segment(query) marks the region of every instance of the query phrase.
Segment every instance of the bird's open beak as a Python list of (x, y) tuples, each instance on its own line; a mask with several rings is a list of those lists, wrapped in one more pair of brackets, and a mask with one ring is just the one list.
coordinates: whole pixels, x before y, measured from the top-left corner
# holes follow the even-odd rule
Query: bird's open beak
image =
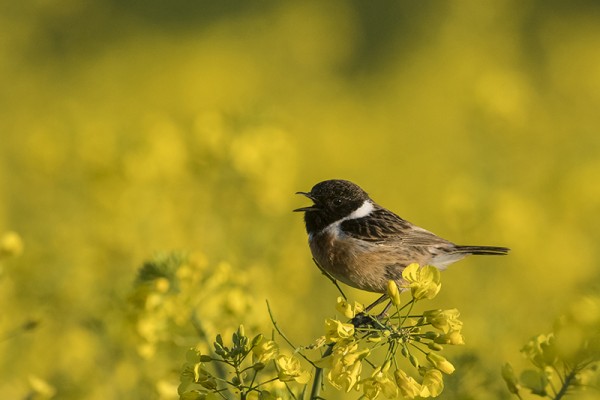
[[(311, 205), (312, 206), (298, 208), (293, 210), (293, 212), (305, 212), (318, 210), (318, 208), (315, 204)], [(314, 201), (314, 199), (310, 192), (296, 192), (296, 194), (299, 194), (305, 196)]]

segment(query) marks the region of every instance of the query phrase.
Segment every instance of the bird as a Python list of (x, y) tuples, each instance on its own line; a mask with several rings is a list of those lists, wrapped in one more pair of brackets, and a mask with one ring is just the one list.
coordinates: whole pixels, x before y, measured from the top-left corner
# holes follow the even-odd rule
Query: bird
[(446, 269), (449, 265), (470, 255), (507, 255), (510, 248), (494, 246), (457, 245), (400, 217), (393, 212), (377, 204), (360, 186), (347, 180), (332, 179), (320, 182), (313, 186), (310, 192), (296, 192), (313, 201), (312, 205), (295, 209), (294, 212), (304, 212), (304, 219), (309, 245), (314, 261), (321, 270), (334, 279), (355, 288), (366, 291), (385, 294), (390, 280), (397, 282), (398, 286), (402, 286), (402, 271), (408, 265), (416, 263), (421, 266), (430, 265), (442, 270)]

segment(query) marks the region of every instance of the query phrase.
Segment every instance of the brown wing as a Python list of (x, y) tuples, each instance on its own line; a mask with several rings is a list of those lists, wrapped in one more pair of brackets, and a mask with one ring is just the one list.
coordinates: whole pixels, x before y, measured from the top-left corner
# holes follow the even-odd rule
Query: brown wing
[(341, 228), (344, 233), (354, 238), (366, 241), (383, 244), (393, 244), (398, 245), (399, 243), (410, 246), (429, 246), (452, 245), (452, 243), (426, 230), (416, 226), (398, 216), (390, 211), (378, 206), (374, 211), (367, 216), (362, 218), (347, 220), (341, 223)]

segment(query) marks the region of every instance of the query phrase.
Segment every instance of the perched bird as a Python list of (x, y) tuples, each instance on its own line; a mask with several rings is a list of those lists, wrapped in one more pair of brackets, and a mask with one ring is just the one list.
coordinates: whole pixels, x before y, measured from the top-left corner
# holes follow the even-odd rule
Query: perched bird
[(313, 205), (296, 209), (295, 212), (303, 212), (311, 251), (314, 259), (321, 269), (335, 279), (355, 288), (372, 292), (385, 293), (388, 281), (393, 280), (401, 284), (402, 278), (402, 271), (408, 264), (432, 265), (442, 270), (451, 264), (469, 255), (506, 255), (510, 249), (503, 247), (457, 245), (409, 222), (374, 202), (363, 189), (348, 180), (327, 180), (317, 184), (308, 192), (298, 192), (313, 201)]

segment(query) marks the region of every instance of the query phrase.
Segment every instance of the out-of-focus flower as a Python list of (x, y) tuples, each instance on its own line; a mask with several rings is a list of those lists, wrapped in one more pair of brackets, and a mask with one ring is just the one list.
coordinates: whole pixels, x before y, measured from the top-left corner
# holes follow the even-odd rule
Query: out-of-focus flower
[(33, 393), (27, 398), (32, 398), (42, 400), (50, 399), (55, 397), (57, 391), (55, 387), (50, 384), (45, 380), (33, 375), (28, 376), (28, 381)]
[(424, 375), (422, 385), (422, 390), (420, 394), (421, 397), (436, 397), (440, 395), (444, 388), (443, 377), (441, 372), (437, 369), (432, 368), (427, 370)]
[(216, 379), (203, 367), (201, 363), (196, 363), (193, 368), (194, 376), (194, 381), (199, 384), (203, 387), (210, 390), (214, 390), (217, 388)]
[(436, 310), (429, 310), (424, 312), (423, 315), (425, 318), (426, 323), (430, 323), (434, 327), (446, 333), (453, 331), (459, 331), (462, 329), (463, 323), (457, 318), (461, 315), (457, 309), (442, 310), (438, 309)]
[(422, 388), (420, 384), (412, 377), (408, 375), (401, 369), (397, 369), (394, 374), (395, 381), (399, 389), (400, 393), (403, 397), (410, 398), (414, 398), (422, 394)]
[(194, 394), (206, 394), (206, 388), (210, 391), (216, 389), (217, 385), (215, 377), (210, 374), (203, 366), (202, 362), (200, 361), (203, 357), (198, 347), (189, 350), (186, 354), (186, 362), (183, 367), (180, 377), (180, 384), (178, 387), (178, 392), (182, 398), (190, 399), (194, 399), (199, 397), (193, 397)]
[(354, 304), (350, 304), (347, 300), (340, 296), (337, 299), (337, 303), (336, 308), (338, 312), (339, 312), (347, 318), (354, 318), (358, 314), (363, 311), (363, 305), (355, 301)]
[(267, 340), (263, 337), (261, 337), (252, 349), (254, 363), (260, 363), (265, 364), (276, 357), (278, 356), (279, 350), (278, 344), (271, 340)]
[(455, 368), (447, 359), (437, 353), (429, 352), (426, 357), (429, 362), (436, 368), (442, 372), (447, 374), (451, 374), (454, 372)]
[(15, 232), (9, 231), (0, 236), (0, 259), (6, 257), (15, 257), (21, 255), (23, 251), (24, 247), (23, 241), (20, 236)]
[(325, 322), (326, 337), (328, 341), (332, 342), (336, 342), (353, 337), (354, 333), (354, 327), (352, 324), (344, 323), (338, 320), (329, 318)]
[(377, 368), (370, 377), (361, 381), (364, 396), (369, 400), (376, 399), (381, 393), (388, 399), (397, 397), (398, 393), (398, 388), (392, 379), (391, 380), (387, 372), (389, 368), (389, 363), (382, 368)]
[(600, 297), (594, 296), (585, 296), (576, 301), (570, 308), (569, 315), (572, 320), (579, 325), (584, 326), (592, 326), (600, 322)]
[(557, 359), (557, 355), (554, 334), (551, 334), (545, 335), (539, 335), (533, 338), (523, 347), (521, 351), (536, 367), (541, 368), (553, 365)]
[(295, 381), (301, 384), (305, 384), (311, 379), (311, 374), (307, 371), (302, 369), (300, 362), (296, 357), (284, 355), (279, 355), (276, 359), (276, 363), (279, 370), (278, 379), (283, 382)]
[(407, 283), (406, 287), (410, 288), (413, 298), (417, 300), (424, 299), (431, 299), (435, 297), (441, 289), (440, 276), (440, 271), (436, 268), (432, 266), (428, 266), (420, 267), (418, 264), (414, 263), (407, 266), (402, 272), (402, 277)]
[(435, 343), (443, 344), (458, 345), (465, 345), (464, 338), (462, 335), (459, 331), (451, 331), (447, 333), (439, 336), (434, 339)]

